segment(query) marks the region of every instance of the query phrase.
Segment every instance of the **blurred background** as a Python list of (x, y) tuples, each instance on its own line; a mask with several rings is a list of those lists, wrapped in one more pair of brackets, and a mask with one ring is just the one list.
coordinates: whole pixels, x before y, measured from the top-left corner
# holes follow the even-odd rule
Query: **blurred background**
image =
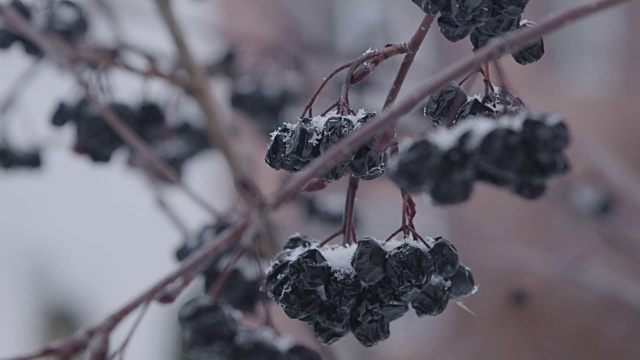
[[(490, 186), (478, 185), (471, 200), (463, 205), (436, 207), (419, 198), (417, 224), (420, 234), (447, 237), (458, 248), (462, 262), (472, 268), (480, 291), (464, 303), (475, 315), (451, 304), (440, 317), (418, 318), (411, 312), (391, 324), (391, 338), (371, 349), (362, 348), (350, 335), (332, 346), (338, 359), (638, 359), (640, 355), (640, 244), (640, 175), (638, 102), (640, 47), (640, 4), (632, 2), (573, 25), (545, 38), (546, 55), (540, 62), (524, 67), (506, 57), (501, 60), (515, 91), (531, 109), (563, 114), (575, 136), (569, 154), (573, 169), (569, 175), (552, 181), (546, 196), (532, 203)], [(71, 77), (51, 62), (35, 60), (16, 47), (0, 53), (0, 102), (13, 95), (16, 99), (0, 115), (0, 132), (15, 148), (42, 149), (42, 169), (0, 171), (0, 359), (37, 349), (41, 344), (97, 322), (177, 266), (173, 253), (183, 240), (214, 219), (171, 185), (151, 186), (143, 174), (127, 166), (127, 155), (121, 151), (107, 164), (96, 164), (72, 152), (73, 130), (51, 127), (50, 118), (60, 100), (75, 100), (83, 93)], [(282, 121), (293, 122), (324, 75), (369, 49), (409, 40), (424, 15), (408, 0), (175, 0), (176, 13), (200, 62), (207, 65), (212, 85), (233, 128), (233, 142), (264, 192), (274, 191), (287, 175), (272, 170), (262, 162), (270, 132)], [(175, 56), (175, 49), (153, 1), (78, 1), (86, 8), (90, 21), (89, 42), (112, 47), (124, 42), (167, 60)], [(346, 183), (341, 181), (280, 209), (274, 216), (276, 234), (284, 241), (293, 231), (324, 238), (337, 228), (330, 215), (340, 214)], [(189, 295), (189, 291), (171, 306), (152, 305), (126, 352), (129, 359), (182, 359), (176, 312)], [(387, 178), (361, 184), (356, 207), (359, 233), (384, 239), (400, 225), (401, 194)], [(164, 82), (112, 69), (108, 74), (111, 92), (118, 101), (133, 103), (149, 99), (167, 106), (174, 117), (202, 121), (191, 100)], [(182, 179), (219, 211), (231, 211), (237, 202), (226, 163), (219, 151), (210, 148), (185, 163)], [(444, 67), (472, 50), (467, 39), (454, 44), (443, 39), (435, 25), (421, 48), (399, 100)], [(402, 57), (386, 61), (363, 83), (352, 88), (351, 105), (379, 112)], [(553, 11), (588, 2), (579, 0), (532, 0), (523, 16), (534, 21)], [(429, 130), (428, 121), (418, 109), (399, 123), (398, 133), (406, 137)], [(290, 321), (274, 306), (278, 328), (312, 347), (305, 324)], [(337, 99), (342, 79), (339, 75), (323, 93), (317, 106), (323, 109)], [(160, 195), (180, 217), (188, 232), (174, 226), (157, 204)], [(121, 342), (135, 318), (135, 314), (114, 333), (112, 344)], [(480, 80), (472, 89), (481, 92)]]

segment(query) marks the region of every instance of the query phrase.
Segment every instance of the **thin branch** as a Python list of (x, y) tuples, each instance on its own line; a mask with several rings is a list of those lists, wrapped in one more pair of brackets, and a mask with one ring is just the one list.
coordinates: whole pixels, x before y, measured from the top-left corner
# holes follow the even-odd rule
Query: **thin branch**
[(408, 43), (409, 53), (406, 54), (390, 90), (386, 98), (383, 109), (386, 109), (394, 103), (402, 87), (417, 54), (435, 18), (435, 15), (425, 15), (418, 29), (411, 39)]
[(232, 228), (225, 231), (217, 237), (215, 241), (208, 242), (186, 259), (179, 268), (169, 274), (131, 301), (113, 313), (101, 323), (95, 326), (79, 332), (69, 337), (49, 343), (40, 350), (32, 354), (11, 358), (3, 360), (31, 360), (51, 355), (62, 354), (70, 356), (79, 352), (86, 348), (93, 337), (102, 334), (108, 333), (116, 327), (123, 319), (140, 306), (153, 299), (168, 286), (180, 279), (191, 279), (189, 275), (206, 265), (214, 258), (222, 253), (239, 238), (248, 225), (248, 217), (245, 217)]
[(171, 6), (171, 0), (156, 0), (158, 8), (169, 30), (180, 55), (184, 66), (190, 77), (191, 86), (190, 93), (198, 103), (207, 120), (209, 136), (224, 155), (232, 171), (238, 192), (251, 206), (260, 206), (264, 201), (264, 197), (257, 186), (251, 178), (247, 176), (245, 169), (240, 160), (227, 135), (228, 131), (222, 122), (221, 106), (217, 102), (211, 91), (205, 71), (197, 62), (187, 42), (183, 31), (176, 18)]
[(174, 169), (156, 155), (150, 147), (111, 109), (100, 102), (84, 79), (80, 71), (74, 64), (74, 52), (67, 53), (55, 47), (55, 43), (49, 43), (50, 37), (34, 28), (10, 7), (0, 5), (0, 15), (8, 26), (37, 44), (49, 56), (74, 75), (78, 83), (84, 87), (87, 99), (100, 113), (104, 120), (125, 143), (137, 152), (157, 171), (169, 181), (177, 186), (195, 202), (216, 217), (220, 217), (220, 213), (203, 199), (196, 195), (194, 191), (183, 183)]
[(269, 197), (268, 205), (275, 208), (294, 197), (314, 178), (326, 172), (336, 163), (353, 151), (367, 142), (379, 133), (393, 126), (399, 118), (409, 113), (429, 95), (450, 81), (467, 74), (470, 69), (476, 69), (486, 62), (518, 48), (532, 41), (575, 21), (630, 0), (600, 0), (589, 4), (581, 5), (543, 17), (537, 26), (522, 29), (490, 41), (485, 47), (457, 61), (431, 78), (417, 89), (403, 101), (389, 108), (388, 112), (364, 125), (361, 129), (340, 141), (322, 156), (314, 161), (302, 171), (292, 176), (288, 180), (276, 194)]

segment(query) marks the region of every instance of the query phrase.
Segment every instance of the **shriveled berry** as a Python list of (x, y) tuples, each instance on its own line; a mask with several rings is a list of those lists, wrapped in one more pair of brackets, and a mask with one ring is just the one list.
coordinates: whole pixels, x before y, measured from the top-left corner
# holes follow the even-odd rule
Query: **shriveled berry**
[(441, 314), (447, 306), (450, 294), (450, 289), (443, 281), (435, 283), (430, 283), (423, 289), (415, 300), (411, 303), (417, 315), (421, 317), (426, 315), (433, 316)]
[(379, 242), (374, 239), (365, 237), (358, 242), (356, 249), (351, 260), (351, 264), (359, 278), (364, 282), (372, 285), (383, 279), (386, 257), (386, 252)]
[(461, 299), (473, 293), (475, 289), (475, 283), (470, 269), (464, 265), (461, 264), (453, 275), (449, 279), (451, 283), (450, 288), (450, 297), (454, 299)]
[(455, 272), (459, 265), (458, 252), (454, 245), (446, 239), (442, 237), (436, 238), (436, 242), (429, 251), (429, 254), (435, 263), (435, 274), (445, 278), (452, 276)]
[(465, 102), (467, 98), (466, 92), (459, 86), (457, 82), (453, 81), (430, 96), (424, 110), (424, 114), (436, 125), (440, 125), (444, 124), (448, 126), (452, 124), (460, 108)]

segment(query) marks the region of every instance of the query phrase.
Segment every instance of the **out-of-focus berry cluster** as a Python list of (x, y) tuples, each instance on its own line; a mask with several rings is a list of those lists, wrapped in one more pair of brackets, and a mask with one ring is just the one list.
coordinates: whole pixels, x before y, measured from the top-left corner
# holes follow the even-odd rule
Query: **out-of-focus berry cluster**
[[(132, 106), (114, 102), (109, 104), (110, 109), (144, 140), (148, 142), (157, 155), (171, 166), (179, 173), (185, 161), (192, 157), (201, 151), (211, 147), (206, 134), (204, 130), (196, 128), (187, 123), (174, 126), (169, 126), (166, 122), (164, 112), (158, 104), (146, 101), (136, 106)], [(101, 113), (86, 99), (82, 99), (75, 104), (60, 103), (52, 117), (52, 124), (59, 127), (71, 121), (75, 125), (76, 133), (76, 141), (74, 149), (77, 153), (87, 155), (95, 162), (109, 162), (114, 151), (123, 146), (124, 142), (119, 135), (115, 133), (103, 118)]]
[[(508, 32), (535, 25), (533, 22), (520, 18), (530, 0), (411, 0), (426, 13), (432, 15), (440, 14), (437, 21), (441, 32), (445, 38), (452, 42), (456, 42), (469, 36), (474, 49), (478, 49), (486, 45), (491, 38), (502, 35)], [(526, 65), (540, 60), (544, 54), (544, 41), (540, 39), (531, 43), (511, 55), (515, 61), (522, 65)]]
[(474, 96), (468, 96), (464, 89), (456, 82), (453, 81), (448, 84), (430, 96), (424, 109), (424, 114), (437, 126), (441, 125), (452, 126), (462, 120), (472, 117), (482, 116), (494, 118), (501, 115), (510, 114), (515, 114), (526, 109), (520, 99), (500, 88), (495, 88), (485, 96), (476, 95)]
[[(77, 41), (85, 36), (89, 28), (86, 16), (84, 10), (78, 3), (67, 0), (58, 0), (50, 1), (46, 7), (42, 11), (42, 21), (35, 21), (34, 10), (30, 7), (20, 0), (11, 0), (10, 7), (35, 26), (40, 30), (57, 35), (68, 41)], [(8, 29), (0, 28), (0, 49), (7, 49), (15, 43), (20, 43), (27, 54), (39, 57), (43, 56), (42, 50), (35, 44), (21, 35), (14, 32)]]
[(488, 182), (500, 187), (508, 188), (514, 193), (524, 198), (533, 199), (540, 197), (545, 191), (547, 181), (552, 177), (563, 174), (569, 169), (568, 161), (562, 151), (569, 145), (570, 136), (568, 129), (560, 117), (550, 114), (524, 112), (514, 116), (505, 116), (495, 119), (480, 117), (469, 119), (451, 129), (442, 129), (411, 143), (396, 156), (390, 165), (389, 173), (391, 177), (401, 188), (410, 193), (425, 192), (434, 202), (442, 204), (453, 204), (465, 201), (470, 197), (475, 180)]
[(268, 328), (251, 328), (242, 324), (240, 313), (224, 304), (216, 303), (206, 297), (202, 297), (191, 300), (182, 307), (179, 314), (182, 339), (192, 358), (199, 359), (240, 360), (321, 360), (320, 355), (315, 351), (302, 345), (294, 344), (286, 339), (280, 338)]
[(21, 151), (5, 145), (0, 145), (0, 167), (7, 170), (12, 169), (23, 168), (32, 169), (41, 167), (42, 163), (41, 157), (39, 151)]
[[(375, 113), (366, 113), (362, 110), (355, 115), (338, 115), (334, 112), (321, 116), (310, 118), (305, 118), (294, 124), (285, 123), (272, 133), (272, 138), (264, 161), (271, 167), (276, 170), (282, 169), (293, 173), (301, 170), (314, 159), (319, 157), (327, 151), (339, 141), (362, 126), (366, 122), (375, 117)], [(386, 156), (384, 152), (376, 152), (374, 149), (378, 139), (374, 139), (342, 159), (326, 174), (322, 178), (329, 181), (338, 180), (349, 170), (355, 176), (364, 180), (372, 180), (381, 176), (385, 169)]]
[(412, 239), (396, 240), (384, 242), (368, 237), (363, 238), (355, 245), (331, 247), (318, 247), (316, 241), (308, 237), (297, 234), (290, 238), (282, 251), (277, 255), (267, 273), (266, 288), (268, 295), (279, 304), (290, 318), (307, 322), (312, 328), (316, 337), (324, 344), (330, 344), (352, 332), (357, 340), (365, 346), (371, 346), (390, 337), (389, 323), (407, 312), (410, 304), (419, 316), (441, 314), (450, 299), (461, 299), (475, 292), (476, 288), (470, 270), (459, 263), (457, 249), (444, 238), (429, 239), (430, 248)]
[[(257, 264), (252, 263), (250, 258), (246, 257), (240, 257), (233, 266), (226, 268), (236, 247), (232, 247), (213, 260), (213, 262), (203, 272), (205, 286), (204, 291), (208, 293), (214, 284), (220, 277), (225, 268), (228, 272), (217, 296), (218, 301), (229, 305), (236, 309), (245, 312), (254, 312), (256, 304), (260, 296), (260, 281)], [(185, 242), (175, 253), (177, 260), (182, 261), (195, 251), (205, 244), (214, 240), (216, 236), (229, 227), (231, 224), (225, 221), (220, 221), (216, 223), (204, 226), (201, 230), (194, 242)]]

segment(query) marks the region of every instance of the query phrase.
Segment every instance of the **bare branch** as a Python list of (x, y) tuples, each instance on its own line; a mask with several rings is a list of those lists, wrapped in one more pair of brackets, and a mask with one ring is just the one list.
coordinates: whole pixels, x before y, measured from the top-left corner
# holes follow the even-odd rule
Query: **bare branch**
[(369, 141), (381, 131), (388, 129), (396, 123), (399, 118), (407, 114), (429, 95), (449, 82), (468, 73), (470, 69), (476, 69), (486, 62), (514, 50), (519, 47), (558, 29), (565, 25), (614, 6), (631, 0), (600, 0), (592, 3), (581, 5), (546, 16), (535, 26), (520, 30), (495, 39), (484, 47), (454, 63), (427, 81), (403, 101), (393, 106), (380, 117), (369, 122), (360, 129), (339, 142), (325, 154), (311, 163), (305, 170), (292, 176), (277, 193), (268, 199), (269, 206), (275, 208), (294, 197), (311, 181), (316, 177), (326, 172), (336, 163), (358, 147)]

